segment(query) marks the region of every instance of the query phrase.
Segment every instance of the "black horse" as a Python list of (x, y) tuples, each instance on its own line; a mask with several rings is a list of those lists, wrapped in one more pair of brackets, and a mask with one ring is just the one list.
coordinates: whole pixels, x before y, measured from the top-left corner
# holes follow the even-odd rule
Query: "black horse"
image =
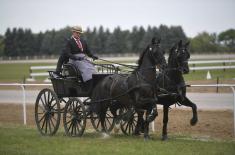
[[(162, 140), (166, 140), (168, 138), (167, 135), (167, 128), (168, 118), (169, 106), (173, 105), (173, 104), (177, 103), (181, 105), (187, 106), (192, 108), (193, 116), (191, 120), (191, 125), (195, 125), (196, 124), (198, 120), (197, 113), (197, 106), (186, 97), (186, 87), (183, 75), (189, 73), (189, 70), (188, 61), (190, 57), (190, 54), (188, 50), (189, 42), (184, 45), (183, 46), (182, 41), (181, 41), (171, 49), (169, 55), (167, 68), (162, 72), (158, 74), (157, 73), (157, 78), (156, 87), (159, 88), (164, 88), (159, 90), (162, 94), (158, 93), (158, 100), (157, 104), (159, 104), (163, 105), (163, 121)], [(135, 130), (135, 134), (139, 134), (139, 133), (143, 127), (143, 114), (139, 113), (138, 118), (137, 125)]]
[(116, 110), (124, 107), (128, 110), (125, 116), (131, 116), (134, 111), (141, 110), (147, 110), (146, 114), (147, 116), (144, 122), (144, 137), (149, 139), (148, 131), (148, 127), (150, 122), (154, 120), (157, 115), (156, 102), (157, 101), (156, 96), (156, 66), (159, 65), (159, 67), (165, 67), (166, 63), (164, 56), (164, 51), (160, 47), (160, 40), (156, 41), (153, 37), (152, 41), (142, 53), (139, 58), (138, 63), (138, 67), (131, 74), (127, 75), (116, 74), (105, 77), (101, 82), (99, 82), (93, 90), (91, 99), (92, 107), (92, 111), (97, 113), (100, 119), (101, 123), (102, 131), (105, 131), (105, 123), (104, 125), (106, 111), (109, 107), (115, 118), (117, 117)]

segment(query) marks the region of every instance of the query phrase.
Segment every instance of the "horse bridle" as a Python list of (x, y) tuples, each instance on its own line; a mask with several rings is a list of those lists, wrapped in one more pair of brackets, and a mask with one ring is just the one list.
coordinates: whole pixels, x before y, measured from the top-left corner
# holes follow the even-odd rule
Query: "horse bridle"
[[(178, 67), (177, 67), (179, 71), (182, 71), (183, 70), (183, 66), (179, 63), (178, 57), (179, 55), (178, 52), (176, 56), (177, 56), (176, 62)], [(182, 60), (182, 64), (184, 64), (188, 63), (188, 57), (187, 60), (183, 61)], [(177, 49), (174, 51), (177, 52), (179, 50)], [(183, 51), (179, 51), (182, 53), (184, 50), (183, 48)]]
[[(149, 50), (150, 54), (149, 52), (150, 56), (154, 62), (154, 64), (157, 64), (158, 60), (154, 55), (153, 52), (153, 48), (158, 48), (161, 46), (159, 44), (156, 44), (152, 45), (150, 48), (149, 46)], [(155, 65), (150, 68), (156, 68), (156, 65)], [(152, 47), (152, 46), (156, 46), (157, 47)], [(160, 64), (160, 63), (159, 62), (159, 64)]]

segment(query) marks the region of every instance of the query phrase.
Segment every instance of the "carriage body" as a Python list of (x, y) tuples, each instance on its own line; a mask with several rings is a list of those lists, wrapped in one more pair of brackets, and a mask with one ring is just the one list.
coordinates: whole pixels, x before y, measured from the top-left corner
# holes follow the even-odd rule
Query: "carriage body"
[(90, 91), (95, 87), (97, 83), (105, 77), (109, 75), (113, 75), (110, 73), (102, 73), (94, 74), (93, 77), (93, 81), (92, 85), (87, 85), (83, 82), (77, 78), (70, 77), (55, 77), (53, 76), (53, 72), (49, 71), (50, 75), (51, 83), (52, 81), (53, 88), (55, 92), (59, 98), (68, 97), (90, 97), (91, 92)]
[(115, 73), (118, 73), (118, 68), (117, 68), (113, 65), (109, 64), (105, 64), (97, 65), (98, 74), (93, 74), (93, 82), (91, 85), (87, 85), (83, 82), (80, 71), (72, 64), (68, 63), (63, 66), (62, 75), (60, 76), (54, 74), (54, 71), (49, 71), (49, 75), (55, 92), (59, 98), (68, 97), (89, 97), (91, 93), (92, 90), (99, 81), (105, 77), (109, 75), (111, 75)]

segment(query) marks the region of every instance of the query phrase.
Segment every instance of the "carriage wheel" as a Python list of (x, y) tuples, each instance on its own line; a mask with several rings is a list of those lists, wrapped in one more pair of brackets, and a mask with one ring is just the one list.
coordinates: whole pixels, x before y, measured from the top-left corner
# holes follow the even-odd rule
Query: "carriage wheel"
[(122, 132), (126, 135), (133, 135), (135, 128), (137, 124), (137, 121), (138, 117), (137, 113), (133, 113), (129, 120), (128, 121), (124, 121), (122, 120), (120, 125)]
[(77, 98), (71, 98), (67, 103), (64, 110), (63, 120), (65, 132), (67, 136), (78, 137), (83, 135), (86, 125), (86, 114), (85, 107), (81, 100), (80, 100)]
[(55, 92), (47, 88), (40, 91), (37, 97), (35, 105), (35, 120), (37, 127), (39, 131), (42, 135), (54, 135), (57, 131), (59, 127), (60, 121), (60, 117), (61, 115), (60, 110), (60, 106), (59, 101)]
[[(105, 128), (105, 132), (111, 132), (114, 127), (115, 123), (114, 121), (114, 117), (110, 110), (108, 109), (106, 112), (105, 120), (104, 124)], [(91, 121), (92, 125), (96, 131), (101, 132), (102, 130), (101, 124), (101, 120), (100, 119), (96, 113), (92, 112), (91, 115)]]

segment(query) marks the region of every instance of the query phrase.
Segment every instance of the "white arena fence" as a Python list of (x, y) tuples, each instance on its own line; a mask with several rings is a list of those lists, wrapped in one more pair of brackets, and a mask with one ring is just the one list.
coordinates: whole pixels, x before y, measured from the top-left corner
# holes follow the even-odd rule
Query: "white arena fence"
[[(35, 86), (40, 87), (45, 87), (52, 86), (52, 84), (29, 84), (13, 83), (0, 83), (0, 86), (5, 86), (20, 87), (22, 90), (22, 99), (23, 115), (23, 122), (25, 126), (27, 124), (26, 111), (26, 94), (25, 87)], [(233, 115), (234, 119), (233, 117), (234, 130), (233, 133), (234, 131), (234, 137), (235, 135), (235, 84), (209, 84), (205, 85), (200, 84), (196, 85), (190, 85), (190, 87), (227, 87), (231, 88), (231, 89), (233, 93)], [(156, 130), (154, 128), (154, 123), (152, 123), (152, 131)], [(36, 102), (36, 99), (35, 100)]]
[[(189, 64), (191, 64), (194, 66), (190, 67), (191, 72), (192, 71), (205, 70), (209, 71), (210, 70), (220, 70), (235, 69), (235, 65), (230, 65), (233, 63), (235, 63), (235, 60), (202, 60), (198, 61), (189, 61)], [(35, 81), (35, 78), (38, 77), (46, 77), (45, 82), (48, 82), (47, 76), (48, 78), (49, 74), (48, 72), (43, 72), (41, 71), (50, 70), (55, 70), (56, 66), (52, 65), (53, 66), (31, 66), (29, 71), (30, 73), (30, 77), (25, 80), (30, 81)], [(223, 64), (219, 66), (195, 66), (199, 64)], [(137, 65), (134, 63), (124, 63), (127, 65)], [(119, 65), (114, 65), (117, 66), (121, 66)]]

